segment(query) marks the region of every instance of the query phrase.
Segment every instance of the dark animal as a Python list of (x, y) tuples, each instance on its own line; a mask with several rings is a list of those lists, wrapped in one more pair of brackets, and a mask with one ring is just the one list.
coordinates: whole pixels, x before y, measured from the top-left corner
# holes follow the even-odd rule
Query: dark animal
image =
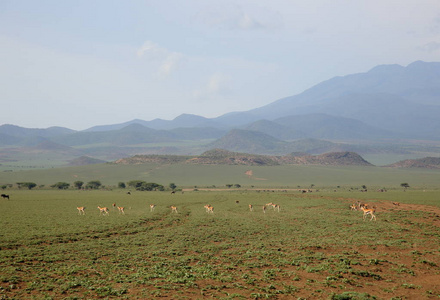
[(9, 195), (5, 194), (1, 194), (1, 197), (5, 199), (7, 198), (8, 200), (10, 198)]
[(172, 191), (171, 194), (175, 194), (175, 191)]

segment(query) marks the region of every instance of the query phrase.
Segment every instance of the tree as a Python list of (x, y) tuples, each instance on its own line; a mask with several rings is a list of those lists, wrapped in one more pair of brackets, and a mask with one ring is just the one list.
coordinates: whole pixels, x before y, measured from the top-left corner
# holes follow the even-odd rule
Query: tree
[(226, 184), (226, 187), (231, 188), (233, 185), (234, 184)]
[(140, 188), (140, 187), (147, 182), (140, 180), (132, 180), (128, 182), (127, 181), (127, 185), (136, 189)]
[(68, 189), (70, 186), (70, 184), (65, 182), (58, 182), (50, 186), (53, 188), (64, 189)]
[(74, 185), (77, 189), (81, 189), (84, 183), (83, 181), (76, 181), (75, 180)]
[(174, 190), (178, 187), (173, 183), (170, 183), (169, 186), (170, 189)]
[(235, 189), (236, 188), (240, 188), (242, 186), (239, 184), (234, 184)]
[(85, 188), (90, 189), (99, 189), (102, 185), (102, 184), (99, 180), (95, 180), (93, 181), (89, 181), (85, 187)]
[(405, 189), (403, 190), (405, 190), (410, 187), (408, 183), (402, 183), (399, 185)]
[(123, 182), (119, 182), (118, 184), (118, 188), (125, 189), (126, 188), (126, 184)]

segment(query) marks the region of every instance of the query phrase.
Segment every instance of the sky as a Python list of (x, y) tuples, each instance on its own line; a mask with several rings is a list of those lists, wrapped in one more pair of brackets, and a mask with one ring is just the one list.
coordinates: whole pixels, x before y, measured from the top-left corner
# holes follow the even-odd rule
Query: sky
[(245, 111), (269, 104), (281, 98), (296, 95), (317, 84), (333, 77), (365, 72), (380, 64), (398, 64), (404, 66), (418, 60), (430, 62), (440, 61), (440, 0), (434, 0), (165, 0), (73, 0), (67, 1), (49, 0), (0, 0), (0, 124), (11, 124), (28, 128), (44, 128), (59, 126), (81, 131), (97, 125), (117, 124), (137, 119), (149, 121), (158, 118), (170, 120), (184, 113), (213, 118), (233, 111)]

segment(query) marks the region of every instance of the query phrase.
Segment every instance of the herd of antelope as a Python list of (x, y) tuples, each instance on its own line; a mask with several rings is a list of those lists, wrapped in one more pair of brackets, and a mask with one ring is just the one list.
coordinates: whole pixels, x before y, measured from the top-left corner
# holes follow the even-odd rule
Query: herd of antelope
[[(358, 201), (349, 206), (352, 211), (363, 211), (363, 221), (369, 216), (371, 222), (372, 220), (376, 221), (376, 214), (375, 216), (376, 209), (373, 205), (371, 208), (368, 204), (361, 203), (362, 202)], [(262, 206), (263, 213), (266, 213), (267, 209), (271, 208), (275, 211), (280, 212), (281, 208), (280, 205), (271, 202)], [(101, 215), (109, 215), (109, 208), (105, 207), (98, 206), (100, 216)], [(214, 214), (214, 207), (207, 203), (204, 207), (206, 212), (209, 214)], [(112, 205), (114, 210), (118, 209), (119, 213), (125, 215), (125, 208), (118, 206), (117, 207), (115, 203)], [(79, 215), (85, 215), (85, 207), (77, 207)], [(177, 206), (170, 206), (171, 213), (178, 213)], [(150, 212), (153, 212), (156, 206), (155, 204), (150, 204)], [(254, 206), (251, 204), (248, 205), (250, 212), (254, 211)], [(401, 205), (397, 202), (393, 202), (393, 205), (397, 206)], [(236, 201), (236, 205), (240, 202)]]

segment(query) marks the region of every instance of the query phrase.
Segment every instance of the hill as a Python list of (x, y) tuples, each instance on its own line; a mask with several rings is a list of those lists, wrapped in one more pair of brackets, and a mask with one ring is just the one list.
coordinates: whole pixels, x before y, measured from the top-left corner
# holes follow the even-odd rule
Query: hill
[(213, 149), (196, 156), (175, 156), (153, 155), (137, 155), (133, 157), (118, 160), (114, 163), (127, 165), (132, 164), (142, 164), (146, 163), (171, 164), (181, 163), (190, 164), (217, 165), (238, 165), (261, 166), (288, 165), (288, 164), (301, 165), (321, 165), (344, 166), (350, 165), (363, 166), (373, 166), (358, 154), (350, 152), (340, 152), (328, 153), (315, 156), (311, 155), (306, 155), (292, 156), (294, 155), (280, 156), (262, 155), (234, 152), (222, 149)]
[(424, 157), (426, 158), (414, 159), (410, 159), (397, 162), (393, 164), (388, 165), (385, 167), (402, 168), (419, 168), (436, 169), (440, 169), (440, 158), (438, 157)]

